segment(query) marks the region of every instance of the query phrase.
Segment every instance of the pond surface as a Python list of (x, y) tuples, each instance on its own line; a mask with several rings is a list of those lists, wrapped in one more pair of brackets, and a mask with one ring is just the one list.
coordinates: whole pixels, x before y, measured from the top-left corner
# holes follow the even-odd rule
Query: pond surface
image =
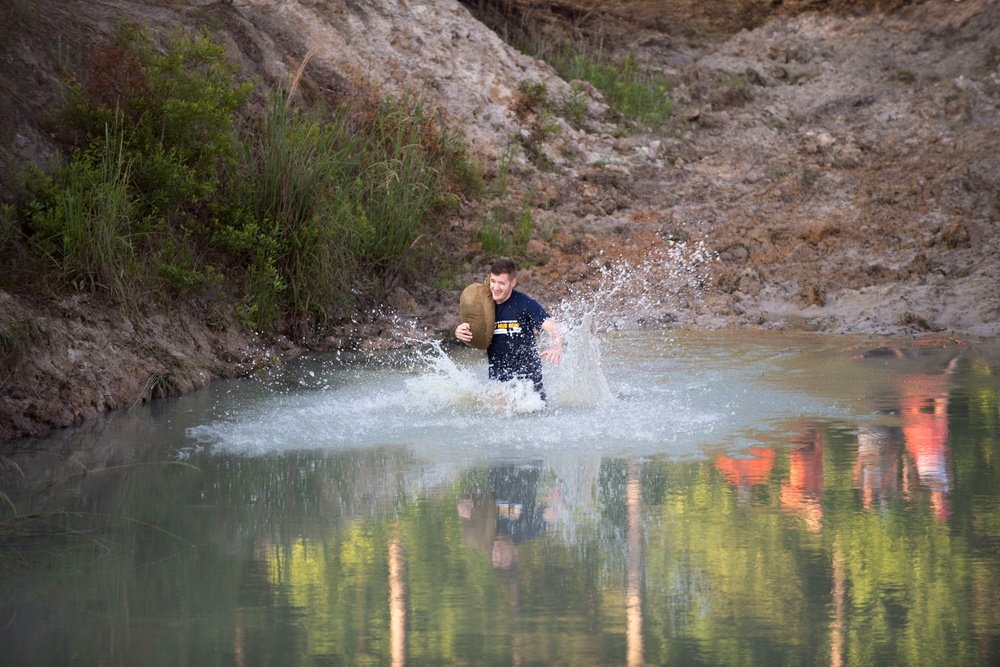
[(591, 334), (582, 326), (569, 340), (565, 362), (547, 370), (548, 406), (522, 388), (489, 384), (482, 353), (433, 347), (363, 358), (313, 356), (251, 379), (222, 382), (192, 396), (156, 402), (7, 451), (0, 474), (10, 502), (0, 516), (0, 649), (3, 665), (991, 665), (1000, 661), (1000, 344), (937, 339), (928, 341), (779, 334), (644, 332)]

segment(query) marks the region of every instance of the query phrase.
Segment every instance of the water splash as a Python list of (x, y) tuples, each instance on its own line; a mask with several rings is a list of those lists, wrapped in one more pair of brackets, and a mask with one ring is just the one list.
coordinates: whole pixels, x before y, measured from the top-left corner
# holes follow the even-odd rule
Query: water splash
[(564, 358), (561, 365), (547, 368), (546, 379), (552, 404), (559, 407), (575, 407), (593, 405), (603, 405), (612, 403), (617, 399), (608, 384), (602, 365), (600, 344), (594, 329), (594, 318), (592, 313), (585, 313), (578, 324), (567, 326)]
[[(618, 400), (604, 373), (599, 335), (601, 331), (635, 328), (635, 324), (663, 322), (662, 311), (704, 288), (708, 278), (705, 268), (711, 257), (703, 241), (692, 243), (671, 242), (648, 249), (637, 263), (622, 257), (610, 262), (600, 258), (599, 279), (594, 289), (576, 294), (560, 303), (553, 312), (564, 331), (566, 343), (562, 363), (556, 366), (544, 364), (544, 379), (550, 408), (567, 408), (608, 405)], [(419, 352), (417, 365), (422, 369), (417, 377), (407, 380), (410, 410), (430, 411), (456, 409), (478, 413), (508, 415), (535, 413), (547, 406), (533, 391), (530, 383), (519, 381), (500, 384), (486, 380), (485, 358), (479, 353), (481, 362), (474, 366), (460, 366), (443, 350), (439, 341), (429, 340), (411, 332), (408, 342)], [(552, 343), (544, 333), (538, 345), (543, 349)]]
[(433, 341), (418, 359), (425, 369), (417, 377), (406, 380), (406, 387), (411, 399), (410, 410), (432, 411), (446, 409), (461, 409), (480, 413), (508, 415), (537, 412), (545, 408), (545, 404), (528, 381), (516, 381), (501, 383), (485, 379), (485, 370), (472, 367), (461, 367), (443, 351), (439, 342)]
[[(567, 337), (561, 365), (542, 364), (548, 403), (543, 402), (527, 381), (500, 383), (489, 381), (485, 353), (465, 347), (445, 348), (442, 342), (413, 332), (409, 348), (390, 352), (359, 352), (349, 359), (339, 356), (326, 368), (319, 359), (303, 360), (311, 369), (289, 378), (295, 367), (278, 370), (266, 389), (210, 420), (186, 430), (189, 438), (214, 450), (246, 453), (400, 445), (426, 452), (442, 450), (461, 457), (504, 452), (578, 450), (610, 452), (614, 448), (685, 451), (710, 437), (727, 418), (723, 407), (742, 401), (740, 395), (716, 394), (704, 405), (694, 398), (712, 392), (717, 379), (678, 373), (674, 343), (661, 339), (654, 344), (618, 341), (609, 376), (601, 346), (614, 332), (647, 329), (664, 313), (693, 297), (706, 284), (702, 268), (710, 259), (702, 244), (674, 244), (655, 248), (636, 263), (623, 258), (602, 262), (596, 287), (567, 299), (551, 310)], [(722, 380), (726, 392), (737, 391), (741, 384)], [(545, 333), (538, 344), (543, 350), (550, 344)]]
[[(485, 358), (476, 350), (430, 345), (420, 351), (395, 352), (382, 364), (339, 363), (323, 357), (303, 358), (264, 382), (236, 380), (219, 383), (183, 401), (185, 409), (172, 415), (172, 428), (184, 431), (183, 446), (195, 451), (263, 455), (300, 450), (342, 451), (404, 447), (410, 456), (447, 468), (477, 461), (530, 456), (695, 456), (706, 446), (740, 449), (753, 442), (754, 435), (802, 414), (827, 417), (842, 415), (844, 409), (803, 393), (799, 385), (774, 380), (784, 374), (787, 340), (770, 347), (743, 336), (710, 344), (694, 334), (647, 332), (611, 332), (600, 337), (605, 356), (577, 364), (571, 356), (562, 367), (545, 367), (550, 401), (545, 407), (526, 383), (499, 384), (488, 381)], [(567, 348), (584, 357), (579, 336)], [(577, 336), (591, 330), (583, 323), (576, 330)]]
[(562, 365), (547, 373), (553, 404), (565, 407), (609, 404), (616, 400), (616, 396), (609, 386), (602, 367), (599, 333), (613, 330), (634, 329), (651, 324), (659, 325), (672, 320), (668, 308), (684, 305), (707, 285), (708, 279), (706, 268), (713, 257), (702, 240), (690, 245), (682, 242), (672, 242), (649, 249), (637, 263), (622, 257), (612, 261), (600, 258), (599, 278), (595, 287), (587, 292), (576, 293), (559, 304), (555, 312), (566, 333), (566, 352)]
[(599, 255), (594, 261), (598, 266), (598, 278), (595, 285), (582, 292), (577, 292), (560, 304), (558, 310), (563, 320), (572, 323), (582, 322), (587, 315), (592, 316), (592, 328), (598, 332), (614, 330), (635, 330), (665, 324), (675, 320), (674, 311), (690, 307), (704, 291), (709, 282), (708, 268), (715, 258), (702, 240), (689, 243), (672, 241), (646, 249), (637, 261), (624, 256), (612, 258)]

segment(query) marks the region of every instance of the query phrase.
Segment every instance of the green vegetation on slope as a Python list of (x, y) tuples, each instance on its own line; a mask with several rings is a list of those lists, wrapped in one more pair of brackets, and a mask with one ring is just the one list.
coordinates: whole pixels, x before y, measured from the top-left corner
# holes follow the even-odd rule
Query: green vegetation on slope
[(307, 111), (292, 105), (286, 90), (269, 92), (265, 112), (253, 118), (247, 109), (254, 83), (240, 80), (221, 47), (206, 33), (175, 32), (160, 46), (139, 25), (123, 23), (112, 42), (100, 47), (84, 71), (73, 76), (62, 120), (78, 136), (75, 148), (50, 172), (27, 166), (19, 206), (5, 210), (0, 252), (70, 288), (106, 294), (127, 308), (192, 292), (239, 295), (238, 316), (257, 330), (278, 330), (291, 325), (320, 322), (351, 300), (352, 287), (389, 284), (432, 252), (441, 218), (463, 196), (474, 195), (481, 186), (481, 175), (467, 160), (461, 135), (445, 128), (413, 98), (387, 99), (368, 94), (344, 100), (328, 112)]
[(665, 125), (670, 118), (672, 110), (672, 101), (668, 94), (670, 88), (669, 81), (661, 75), (643, 72), (634, 56), (629, 56), (618, 62), (609, 62), (599, 53), (589, 53), (566, 42), (558, 51), (549, 54), (546, 58), (565, 80), (570, 81), (578, 79), (589, 82), (603, 94), (607, 102), (627, 120), (641, 126)]

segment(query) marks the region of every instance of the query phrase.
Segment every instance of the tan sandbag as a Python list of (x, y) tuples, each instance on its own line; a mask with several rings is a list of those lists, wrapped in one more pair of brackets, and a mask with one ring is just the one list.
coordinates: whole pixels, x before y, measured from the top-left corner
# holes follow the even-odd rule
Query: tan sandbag
[(495, 303), (488, 285), (488, 281), (471, 285), (463, 290), (460, 300), (460, 317), (462, 323), (469, 323), (473, 337), (470, 344), (476, 348), (484, 350), (489, 346), (492, 339), (495, 323)]

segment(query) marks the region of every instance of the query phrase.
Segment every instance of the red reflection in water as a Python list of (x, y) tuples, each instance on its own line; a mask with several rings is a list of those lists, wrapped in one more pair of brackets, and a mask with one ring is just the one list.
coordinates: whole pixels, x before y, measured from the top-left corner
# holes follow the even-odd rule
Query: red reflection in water
[[(901, 427), (896, 428), (878, 425), (862, 427), (859, 431), (857, 457), (854, 468), (854, 486), (862, 491), (862, 502), (865, 509), (878, 508), (885, 511), (889, 499), (899, 492), (901, 478), (904, 496), (910, 498), (915, 468), (916, 481), (930, 492), (932, 511), (937, 522), (945, 522), (950, 514), (948, 494), (950, 486), (948, 403), (951, 378), (958, 361), (957, 357), (950, 360), (943, 372), (906, 374), (898, 382)], [(894, 357), (902, 359), (913, 355), (894, 348), (880, 348), (857, 357)], [(900, 461), (904, 470), (900, 475)]]
[(749, 501), (751, 486), (767, 483), (775, 461), (775, 450), (760, 447), (749, 450), (749, 458), (720, 455), (716, 457), (715, 464), (726, 480), (737, 492), (738, 499), (742, 502)]
[(899, 491), (899, 468), (900, 446), (898, 431), (888, 427), (874, 425), (859, 428), (857, 456), (853, 471), (854, 487), (861, 490), (862, 504), (865, 509), (876, 508), (886, 510), (889, 500)]
[(901, 414), (903, 421), (903, 432), (906, 450), (915, 465), (920, 483), (930, 490), (931, 502), (935, 517), (941, 523), (951, 514), (947, 495), (949, 490), (948, 405), (950, 376), (957, 360), (953, 360), (944, 374), (935, 375), (925, 374), (911, 375), (903, 378), (901, 390)]
[(803, 518), (809, 531), (818, 531), (822, 525), (822, 515), (821, 496), (824, 488), (823, 471), (823, 435), (819, 427), (811, 424), (806, 430), (805, 434), (794, 440), (793, 444), (799, 445), (790, 453), (790, 466), (788, 479), (781, 487), (781, 504), (784, 509)]

